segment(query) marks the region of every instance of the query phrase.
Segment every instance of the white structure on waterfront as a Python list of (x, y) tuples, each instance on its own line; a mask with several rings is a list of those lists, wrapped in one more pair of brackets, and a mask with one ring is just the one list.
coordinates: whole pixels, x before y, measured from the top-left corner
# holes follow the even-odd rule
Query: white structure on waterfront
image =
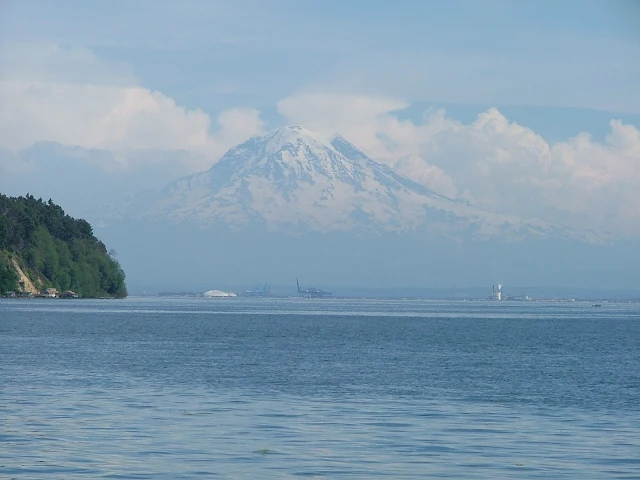
[(492, 293), (490, 298), (491, 300), (500, 301), (503, 299), (502, 294), (502, 285), (498, 284), (496, 290), (496, 286), (492, 286)]
[(234, 297), (238, 296), (235, 293), (225, 292), (218, 290), (209, 290), (202, 295), (205, 297), (211, 298), (214, 297)]

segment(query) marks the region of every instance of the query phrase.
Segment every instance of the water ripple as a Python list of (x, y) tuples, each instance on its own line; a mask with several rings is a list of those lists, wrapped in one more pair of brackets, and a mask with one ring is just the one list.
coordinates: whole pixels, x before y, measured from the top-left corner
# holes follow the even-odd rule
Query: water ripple
[(635, 308), (626, 306), (595, 318), (586, 306), (523, 307), (525, 311), (456, 303), (333, 302), (326, 311), (322, 303), (311, 304), (305, 315), (299, 314), (300, 304), (275, 302), (261, 309), (257, 303), (227, 305), (175, 300), (155, 303), (134, 300), (120, 303), (33, 304), (2, 302), (0, 315), (0, 477), (5, 478), (321, 478), (552, 478), (565, 479), (640, 478), (640, 331)]

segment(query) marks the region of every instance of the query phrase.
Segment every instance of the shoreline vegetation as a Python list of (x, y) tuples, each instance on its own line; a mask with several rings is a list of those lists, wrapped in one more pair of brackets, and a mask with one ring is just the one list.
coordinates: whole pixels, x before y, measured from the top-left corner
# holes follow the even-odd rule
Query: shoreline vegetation
[(73, 218), (65, 213), (63, 209), (50, 200), (46, 202), (28, 194), (23, 197), (10, 197), (0, 194), (0, 296), (12, 298), (123, 298), (127, 296), (124, 272), (116, 259), (116, 252), (107, 250), (106, 246), (94, 236), (92, 227), (86, 220)]

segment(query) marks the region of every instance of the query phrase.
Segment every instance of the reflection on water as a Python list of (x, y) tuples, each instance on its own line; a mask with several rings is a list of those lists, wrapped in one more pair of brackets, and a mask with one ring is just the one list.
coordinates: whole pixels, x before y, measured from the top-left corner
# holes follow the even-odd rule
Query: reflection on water
[(640, 330), (637, 305), (610, 305), (595, 312), (586, 305), (504, 305), (433, 302), (330, 301), (221, 301), (132, 299), (121, 302), (0, 302), (0, 476), (10, 478), (287, 478), (291, 477), (488, 478), (640, 478)]

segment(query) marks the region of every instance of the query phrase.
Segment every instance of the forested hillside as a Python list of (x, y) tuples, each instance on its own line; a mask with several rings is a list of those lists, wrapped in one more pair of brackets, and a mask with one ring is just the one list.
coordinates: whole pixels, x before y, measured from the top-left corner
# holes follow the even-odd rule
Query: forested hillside
[(62, 208), (51, 201), (45, 202), (30, 195), (15, 198), (0, 195), (0, 295), (7, 291), (22, 291), (27, 289), (26, 282), (21, 280), (16, 265), (23, 272), (37, 289), (54, 288), (60, 291), (72, 290), (83, 297), (123, 297), (127, 295), (124, 273), (112, 252), (108, 252), (104, 244), (94, 236), (91, 225), (83, 219), (75, 219), (65, 213)]

